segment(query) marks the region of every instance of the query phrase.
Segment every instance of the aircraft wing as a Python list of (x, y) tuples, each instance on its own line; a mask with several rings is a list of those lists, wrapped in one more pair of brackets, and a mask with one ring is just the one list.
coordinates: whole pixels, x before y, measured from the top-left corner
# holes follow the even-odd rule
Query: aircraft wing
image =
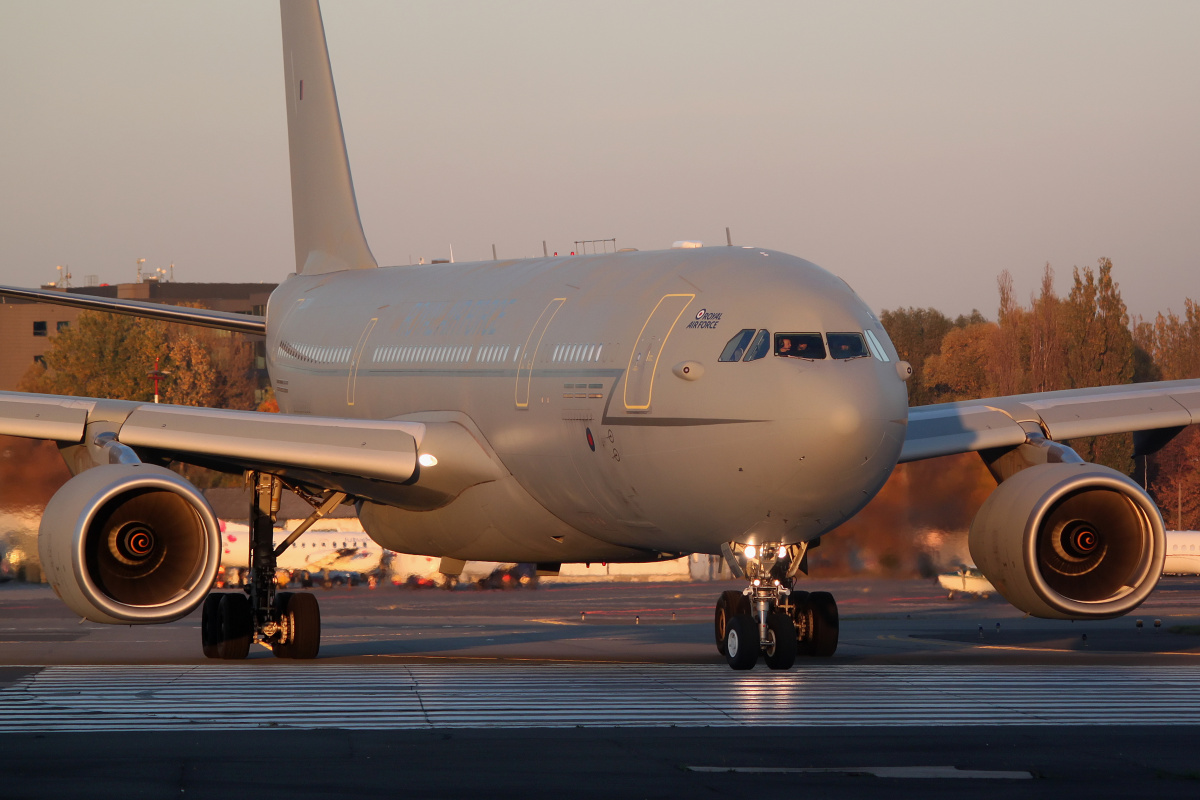
[(0, 392), (0, 434), (52, 440), (62, 445), (91, 445), (99, 433), (114, 432), (117, 441), (139, 452), (228, 469), (264, 469), (282, 474), (346, 476), (395, 484), (410, 480), (417, 471), (417, 453), (428, 429), (424, 423), (394, 420), (364, 420), (266, 413), (63, 396)]
[(1027, 430), (1057, 441), (1133, 431), (1139, 452), (1152, 452), (1182, 428), (1192, 424), (1200, 424), (1200, 379), (1068, 390), (965, 401), (910, 408), (906, 439), (899, 461), (905, 462), (959, 453), (1020, 445), (1027, 440)]
[(89, 310), (109, 312), (173, 322), (260, 335), (265, 334), (266, 324), (264, 317), (224, 311), (177, 306), (142, 301), (91, 296), (51, 290), (39, 290), (5, 286), (0, 286), (0, 297), (10, 297)]

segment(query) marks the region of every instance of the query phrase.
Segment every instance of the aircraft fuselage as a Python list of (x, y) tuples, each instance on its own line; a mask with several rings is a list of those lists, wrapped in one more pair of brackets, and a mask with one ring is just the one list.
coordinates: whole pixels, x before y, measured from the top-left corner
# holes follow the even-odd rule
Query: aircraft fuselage
[[(289, 278), (273, 294), (268, 312), (268, 366), (282, 411), (359, 418), (463, 421), (510, 474), (469, 488), (440, 508), (403, 508), (404, 503), (365, 502), (359, 513), (372, 538), (397, 551), (479, 560), (552, 562), (651, 559), (663, 554), (718, 552), (721, 542), (795, 542), (812, 540), (851, 517), (879, 490), (896, 463), (906, 433), (907, 397), (894, 349), (873, 313), (842, 280), (802, 259), (767, 250), (730, 247), (368, 269)], [(814, 359), (777, 356), (778, 341), (758, 360), (718, 361), (730, 340), (742, 330), (823, 334), (871, 332), (876, 341), (863, 357)]]

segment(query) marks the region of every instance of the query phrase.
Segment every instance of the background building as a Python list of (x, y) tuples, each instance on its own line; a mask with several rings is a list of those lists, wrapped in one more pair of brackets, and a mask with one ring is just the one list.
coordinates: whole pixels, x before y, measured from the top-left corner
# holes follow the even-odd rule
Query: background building
[[(4, 345), (0, 350), (0, 391), (13, 391), (31, 364), (43, 357), (56, 333), (76, 320), (81, 312), (77, 309), (10, 298), (0, 298), (0, 340)], [(217, 310), (259, 315), (264, 315), (268, 297), (277, 284), (271, 283), (189, 283), (161, 281), (152, 277), (138, 283), (134, 283), (62, 288), (67, 293), (105, 297), (142, 300), (174, 305), (192, 304)], [(257, 368), (265, 369), (261, 337), (247, 337), (256, 341)], [(41, 287), (50, 290), (57, 288), (51, 285)]]

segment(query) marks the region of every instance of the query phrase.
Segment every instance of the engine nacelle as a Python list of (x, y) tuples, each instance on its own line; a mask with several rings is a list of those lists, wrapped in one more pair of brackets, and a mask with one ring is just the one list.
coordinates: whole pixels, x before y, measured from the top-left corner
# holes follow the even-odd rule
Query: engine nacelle
[(90, 468), (70, 480), (54, 495), (43, 514), (39, 534), (39, 550), (43, 570), (56, 592), (73, 611), (94, 622), (128, 624), (169, 622), (187, 615), (201, 603), (212, 586), (220, 560), (220, 533), (216, 517), (202, 494), (182, 477), (164, 468), (146, 464), (113, 464)]
[(1126, 476), (1105, 466), (1085, 463), (1047, 463), (1023, 469), (1005, 480), (985, 502), (972, 523), (969, 540), (972, 558), (993, 585), (1013, 606), (1036, 617), (1066, 619), (1104, 619), (1126, 614), (1146, 600), (1161, 575), (1165, 553), (1165, 533), (1160, 511), (1144, 490)]

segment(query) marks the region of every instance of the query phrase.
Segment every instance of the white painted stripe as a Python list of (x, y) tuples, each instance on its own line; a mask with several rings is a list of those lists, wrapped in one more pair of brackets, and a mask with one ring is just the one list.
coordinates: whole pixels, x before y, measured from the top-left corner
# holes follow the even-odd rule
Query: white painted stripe
[(0, 731), (225, 729), (238, 727), (343, 728), (348, 729), (596, 726), (906, 725), (1194, 725), (1200, 718), (1200, 667), (874, 667), (804, 664), (788, 672), (734, 673), (722, 666), (604, 664), (483, 664), (347, 665), (299, 664), (257, 660), (233, 665), (217, 663), (198, 666), (58, 666), (45, 668), (0, 691)]

